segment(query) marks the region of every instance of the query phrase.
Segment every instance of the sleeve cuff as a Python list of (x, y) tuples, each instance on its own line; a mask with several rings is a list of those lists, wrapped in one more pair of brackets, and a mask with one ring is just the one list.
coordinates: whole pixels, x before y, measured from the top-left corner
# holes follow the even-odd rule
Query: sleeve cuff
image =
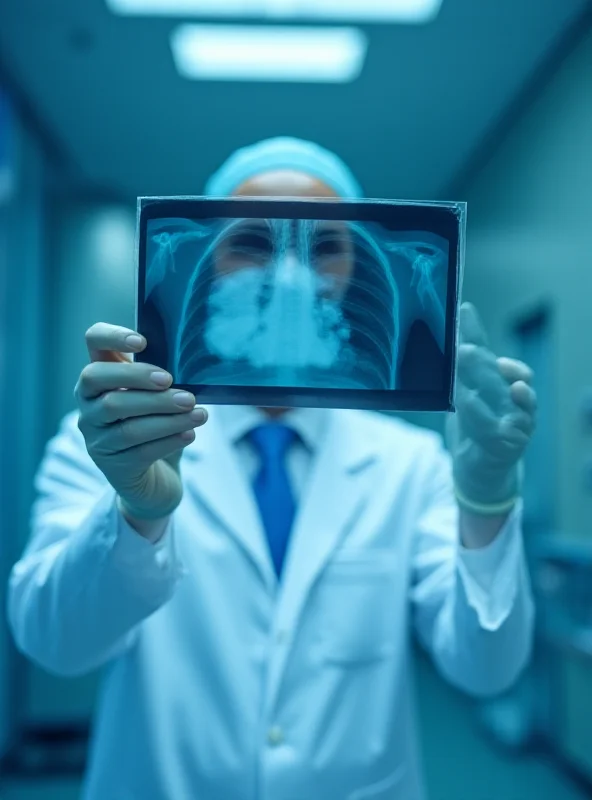
[(106, 526), (106, 530), (111, 532), (109, 541), (112, 564), (118, 570), (125, 573), (131, 588), (135, 587), (139, 594), (151, 594), (160, 585), (166, 592), (185, 575), (185, 571), (177, 555), (175, 543), (174, 516), (170, 518), (164, 533), (157, 543), (153, 544), (132, 528), (118, 509), (114, 493), (111, 502), (112, 523)]
[(458, 553), (458, 569), (468, 602), (477, 615), (481, 628), (491, 631), (497, 630), (509, 615), (513, 607), (522, 573), (524, 557), (521, 527), (523, 501), (519, 500), (496, 538), (488, 546), (478, 549), (468, 549), (459, 544)]

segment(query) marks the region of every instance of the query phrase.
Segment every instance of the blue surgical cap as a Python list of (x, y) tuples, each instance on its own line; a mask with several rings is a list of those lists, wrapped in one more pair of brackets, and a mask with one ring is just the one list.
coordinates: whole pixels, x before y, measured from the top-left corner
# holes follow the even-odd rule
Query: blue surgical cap
[(235, 151), (206, 184), (205, 191), (206, 196), (222, 197), (230, 195), (245, 181), (255, 176), (266, 172), (282, 170), (292, 170), (305, 173), (322, 181), (343, 198), (356, 198), (363, 197), (363, 190), (350, 170), (338, 156), (314, 143), (290, 137), (275, 137)]

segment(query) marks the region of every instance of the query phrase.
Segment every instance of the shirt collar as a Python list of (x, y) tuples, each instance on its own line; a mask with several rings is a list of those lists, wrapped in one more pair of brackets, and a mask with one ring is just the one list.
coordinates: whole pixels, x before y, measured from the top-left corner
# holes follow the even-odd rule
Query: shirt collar
[[(316, 451), (327, 428), (329, 409), (295, 408), (288, 411), (277, 420), (282, 423), (288, 425), (294, 429), (307, 448), (312, 452)], [(264, 412), (254, 406), (217, 406), (216, 411), (228, 441), (235, 445), (242, 439), (254, 428), (269, 421)]]

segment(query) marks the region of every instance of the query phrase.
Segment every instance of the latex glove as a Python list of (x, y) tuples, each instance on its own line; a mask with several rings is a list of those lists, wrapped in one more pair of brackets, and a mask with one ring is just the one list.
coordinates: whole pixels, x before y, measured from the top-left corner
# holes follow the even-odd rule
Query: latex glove
[(146, 347), (146, 340), (131, 330), (98, 322), (87, 331), (86, 337), (91, 363), (84, 368), (76, 385), (75, 394), (80, 411), (79, 423), (90, 456), (119, 495), (121, 508), (127, 516), (142, 520), (162, 519), (172, 513), (181, 501), (183, 491), (179, 467), (182, 450), (195, 439), (194, 429), (207, 421), (207, 411), (195, 406), (195, 398), (191, 393), (169, 389), (173, 377), (159, 368), (145, 363), (133, 363), (125, 353), (140, 352)]
[(510, 510), (521, 491), (521, 459), (535, 429), (536, 395), (530, 385), (533, 375), (529, 367), (522, 362), (506, 358), (497, 358), (489, 349), (485, 332), (474, 307), (467, 303), (460, 308), (460, 337), (457, 374), (456, 413), (450, 415), (447, 424), (448, 443), (453, 459), (453, 473), (459, 501), (472, 511), (495, 514)]

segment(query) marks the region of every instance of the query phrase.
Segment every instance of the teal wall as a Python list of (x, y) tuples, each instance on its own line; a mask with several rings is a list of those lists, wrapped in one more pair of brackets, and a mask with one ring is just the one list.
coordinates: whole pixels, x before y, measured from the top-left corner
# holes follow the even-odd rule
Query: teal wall
[[(44, 164), (39, 145), (15, 115), (11, 120), (9, 155), (12, 173), (12, 189), (0, 206), (0, 282), (0, 327), (2, 366), (0, 433), (0, 609), (5, 607), (5, 586), (9, 568), (18, 555), (27, 532), (29, 509), (33, 493), (32, 479), (40, 453), (42, 424), (39, 409), (44, 387), (43, 315), (44, 267), (44, 221), (43, 206)], [(10, 741), (19, 709), (18, 694), (22, 687), (18, 681), (19, 663), (15, 658), (5, 625), (0, 625), (0, 755), (4, 752)]]
[[(52, 355), (51, 378), (46, 383), (41, 411), (43, 428), (47, 437), (54, 434), (62, 416), (74, 409), (73, 392), (79, 373), (88, 360), (84, 333), (94, 322), (102, 321), (134, 327), (134, 280), (135, 209), (125, 206), (113, 206), (86, 200), (76, 201), (50, 198), (47, 204), (48, 226), (46, 269), (48, 274), (47, 287), (44, 304), (47, 316), (46, 345)], [(25, 673), (24, 712), (30, 722), (86, 720), (91, 710), (97, 683), (96, 675), (70, 680), (53, 677), (31, 664)]]
[[(581, 413), (582, 401), (592, 387), (592, 34), (588, 35), (565, 61), (543, 93), (525, 112), (485, 167), (474, 177), (464, 194), (469, 204), (469, 227), (465, 295), (477, 304), (499, 352), (511, 346), (508, 333), (516, 317), (544, 303), (551, 308), (553, 319), (553, 345), (549, 356), (554, 377), (552, 404), (556, 412), (555, 471), (556, 476), (555, 501), (558, 530), (563, 536), (590, 537), (592, 530), (592, 490), (584, 482), (584, 467), (592, 455), (592, 426), (583, 424)], [(558, 697), (562, 712), (559, 740), (564, 752), (592, 774), (592, 708), (587, 698), (592, 697), (592, 661), (565, 655), (560, 666)]]
[(464, 295), (477, 303), (499, 349), (507, 345), (507, 329), (515, 316), (541, 303), (549, 303), (554, 310), (556, 339), (553, 363), (556, 373), (556, 405), (562, 430), (558, 444), (558, 509), (561, 528), (573, 532), (589, 532), (592, 525), (592, 493), (586, 490), (581, 479), (583, 462), (592, 454), (592, 434), (583, 430), (578, 414), (584, 393), (592, 386), (592, 33), (565, 62), (545, 91), (526, 112), (485, 167), (467, 187), (463, 198), (469, 202), (469, 229)]

